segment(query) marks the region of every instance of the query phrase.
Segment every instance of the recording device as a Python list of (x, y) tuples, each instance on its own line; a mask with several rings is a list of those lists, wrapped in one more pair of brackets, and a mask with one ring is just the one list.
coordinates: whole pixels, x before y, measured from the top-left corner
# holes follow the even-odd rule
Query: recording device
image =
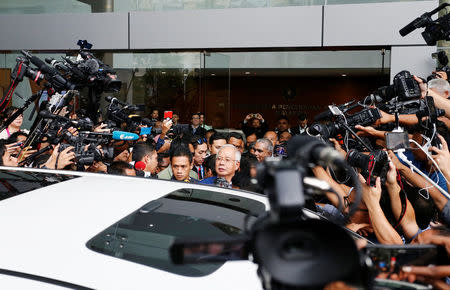
[(407, 35), (416, 29), (425, 27), (425, 29), (422, 33), (422, 36), (427, 44), (427, 45), (432, 46), (436, 45), (436, 42), (440, 40), (450, 40), (450, 14), (446, 14), (441, 17), (437, 18), (436, 20), (432, 20), (431, 16), (443, 9), (450, 6), (448, 3), (443, 3), (433, 10), (425, 13), (420, 16), (404, 27), (399, 31), (400, 35), (403, 37)]
[[(314, 117), (314, 121), (331, 120), (336, 114), (333, 113), (330, 109), (330, 107), (328, 107), (328, 110), (320, 113), (318, 114)], [(341, 105), (337, 105), (337, 109), (339, 109), (342, 113), (346, 113), (346, 112), (351, 110), (360, 105), (353, 100)]]
[[(322, 143), (318, 146), (317, 139), (307, 136), (296, 136), (288, 142), (288, 147), (290, 159), (284, 160), (273, 158), (268, 160), (258, 168), (258, 180), (264, 182), (265, 193), (269, 196), (270, 212), (258, 218), (250, 227), (246, 234), (234, 239), (216, 241), (212, 240), (176, 240), (170, 249), (171, 258), (174, 263), (186, 263), (221, 262), (231, 260), (248, 259), (250, 253), (258, 267), (258, 272), (264, 289), (275, 289), (320, 288), (333, 281), (344, 281), (354, 285), (368, 285), (367, 272), (362, 264), (354, 242), (345, 230), (336, 225), (326, 221), (317, 219), (309, 219), (302, 211), (306, 198), (302, 180), (307, 172), (306, 168), (310, 163), (326, 161), (330, 164), (346, 166), (342, 159), (336, 158), (329, 147)], [(360, 195), (360, 189), (356, 188), (357, 195)]]
[(386, 148), (389, 150), (393, 150), (406, 149), (410, 148), (409, 141), (409, 137), (408, 132), (399, 131), (401, 132), (392, 131), (394, 132), (386, 132), (385, 134)]
[[(440, 51), (431, 54), (432, 58), (438, 60), (438, 66), (436, 70), (437, 72), (440, 71), (444, 72), (448, 75), (446, 76), (450, 76), (450, 69), (448, 66), (449, 61), (447, 55), (445, 51)], [(427, 82), (433, 79), (441, 78), (436, 73), (432, 73), (431, 75), (427, 77)]]
[(111, 139), (118, 140), (134, 140), (138, 139), (138, 135), (127, 132), (116, 131), (112, 133), (81, 132), (79, 132), (78, 136), (74, 136), (68, 132), (64, 133), (61, 138), (69, 143), (61, 143), (59, 151), (61, 152), (70, 146), (74, 147), (73, 151), (75, 154), (75, 158), (78, 169), (84, 170), (83, 166), (90, 165), (95, 161), (111, 162), (114, 157), (114, 148), (111, 146), (102, 146), (102, 149), (96, 148), (100, 145), (106, 145), (110, 143)]
[(169, 120), (170, 118), (171, 120), (173, 116), (173, 112), (171, 111), (164, 111), (164, 119)]
[(325, 139), (333, 138), (340, 134), (344, 133), (349, 127), (352, 131), (356, 125), (366, 126), (372, 124), (376, 121), (381, 118), (381, 114), (377, 108), (366, 108), (352, 115), (348, 115), (344, 116), (340, 115), (336, 116), (336, 120), (327, 124), (314, 123), (307, 129), (307, 133), (313, 136), (320, 136)]
[(382, 185), (386, 182), (387, 173), (389, 169), (389, 161), (388, 156), (386, 151), (380, 150), (376, 150), (367, 154), (362, 153), (353, 149), (348, 151), (346, 159), (349, 165), (361, 169), (361, 174), (366, 180), (367, 184), (371, 186), (375, 186), (376, 178), (380, 177)]
[(399, 273), (401, 267), (407, 265), (416, 266), (437, 265), (441, 265), (445, 264), (447, 254), (443, 248), (435, 245), (425, 245), (413, 244), (397, 246), (398, 245), (367, 245), (363, 252), (371, 259), (373, 266), (373, 270), (377, 273)]
[(94, 125), (92, 121), (88, 118), (84, 118), (76, 120), (75, 119), (71, 119), (66, 117), (53, 114), (46, 110), (39, 112), (39, 116), (43, 118), (44, 119), (51, 119), (55, 120), (55, 124), (53, 126), (65, 129), (66, 128), (73, 127), (77, 129), (79, 131), (90, 131), (93, 129)]
[(383, 101), (388, 101), (392, 99), (397, 97), (399, 101), (406, 101), (419, 98), (421, 97), (421, 91), (418, 83), (410, 72), (405, 70), (406, 71), (402, 71), (395, 75), (392, 85), (382, 87), (376, 90), (373, 95), (377, 96)]
[(28, 52), (29, 51), (22, 50), (21, 52), (26, 58), (28, 60), (37, 67), (36, 78), (42, 74), (44, 77), (54, 90), (59, 92), (63, 90), (72, 90), (76, 88), (76, 85), (71, 82), (67, 80), (56, 70), (52, 67), (47, 65), (44, 61)]

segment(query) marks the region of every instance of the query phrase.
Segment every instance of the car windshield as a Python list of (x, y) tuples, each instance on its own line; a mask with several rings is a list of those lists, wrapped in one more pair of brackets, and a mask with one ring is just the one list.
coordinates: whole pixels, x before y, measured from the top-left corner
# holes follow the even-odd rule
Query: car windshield
[(23, 193), (48, 186), (77, 177), (78, 176), (41, 172), (36, 172), (18, 171), (12, 170), (0, 169), (0, 201), (4, 200)]
[(195, 277), (208, 275), (221, 267), (223, 263), (194, 264), (184, 265), (175, 265), (170, 261), (169, 249), (176, 238), (189, 239), (225, 239), (243, 234), (246, 222), (251, 223), (261, 214), (265, 211), (265, 205), (258, 201), (244, 197), (207, 190), (187, 189), (180, 189), (156, 200), (150, 202), (108, 228), (90, 240), (87, 244), (88, 248), (101, 253), (178, 274)]

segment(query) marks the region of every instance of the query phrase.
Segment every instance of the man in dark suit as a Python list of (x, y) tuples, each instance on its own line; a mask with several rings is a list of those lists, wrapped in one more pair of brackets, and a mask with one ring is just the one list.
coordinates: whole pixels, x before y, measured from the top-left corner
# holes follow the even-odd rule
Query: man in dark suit
[(194, 113), (193, 115), (192, 113), (191, 124), (189, 128), (189, 131), (192, 136), (205, 137), (206, 133), (206, 129), (205, 129), (200, 126), (200, 113)]
[(308, 122), (306, 113), (301, 112), (298, 117), (298, 125), (292, 128), (291, 127), (291, 131), (292, 135), (306, 134), (306, 130), (308, 126), (307, 124)]

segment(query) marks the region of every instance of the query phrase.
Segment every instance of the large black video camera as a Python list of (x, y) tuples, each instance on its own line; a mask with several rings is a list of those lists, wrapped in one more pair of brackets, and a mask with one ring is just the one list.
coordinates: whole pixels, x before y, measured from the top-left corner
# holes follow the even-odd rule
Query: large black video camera
[[(251, 225), (247, 234), (239, 238), (222, 241), (177, 240), (170, 249), (172, 261), (176, 263), (202, 263), (248, 259), (250, 253), (255, 263), (259, 265), (258, 272), (264, 289), (321, 289), (327, 284), (333, 281), (345, 281), (351, 284), (368, 285), (369, 281), (352, 238), (344, 229), (328, 221), (308, 218), (303, 211), (308, 192), (305, 174), (310, 164), (326, 164), (338, 167), (347, 165), (337, 152), (317, 139), (309, 136), (295, 136), (288, 142), (289, 160), (276, 159), (268, 160), (258, 168), (258, 180), (263, 183), (270, 203), (270, 211)], [(360, 190), (358, 186), (356, 197), (360, 196)], [(359, 204), (358, 197), (354, 204)]]
[(361, 111), (351, 115), (347, 114), (345, 117), (341, 115), (337, 115), (335, 121), (327, 124), (315, 123), (311, 125), (308, 129), (308, 134), (315, 136), (320, 136), (324, 139), (333, 138), (347, 130), (347, 128), (353, 128), (357, 125), (366, 126), (372, 124), (376, 121), (381, 118), (381, 114), (377, 108), (366, 108)]
[(365, 178), (368, 185), (374, 186), (377, 177), (380, 177), (382, 185), (386, 182), (387, 173), (389, 169), (389, 163), (388, 156), (386, 152), (382, 150), (376, 150), (372, 152), (365, 154), (352, 149), (348, 151), (347, 156), (347, 161), (350, 166), (355, 167), (361, 169), (361, 175)]
[(420, 98), (421, 92), (418, 82), (414, 78), (412, 74), (408, 71), (402, 71), (394, 76), (392, 85), (382, 87), (375, 91), (373, 94), (383, 101), (387, 102), (388, 101), (394, 98), (398, 98), (399, 101), (407, 101), (415, 99)]
[(84, 170), (83, 166), (88, 165), (92, 165), (94, 161), (103, 161), (108, 162), (113, 159), (113, 147), (103, 147), (101, 151), (98, 147), (100, 145), (105, 145), (110, 143), (111, 139), (102, 135), (89, 132), (79, 132), (78, 136), (74, 136), (68, 132), (62, 135), (62, 139), (68, 143), (61, 143), (59, 150), (60, 152), (66, 149), (67, 147), (72, 146), (74, 147), (73, 151), (75, 154), (75, 158), (76, 164), (80, 169)]
[(405, 36), (415, 30), (415, 29), (425, 27), (425, 30), (421, 33), (427, 45), (432, 46), (436, 45), (436, 42), (440, 40), (450, 40), (450, 14), (443, 15), (435, 20), (432, 20), (431, 16), (441, 10), (450, 5), (447, 3), (443, 3), (435, 9), (430, 12), (426, 12), (407, 25), (399, 31), (400, 35), (404, 37)]

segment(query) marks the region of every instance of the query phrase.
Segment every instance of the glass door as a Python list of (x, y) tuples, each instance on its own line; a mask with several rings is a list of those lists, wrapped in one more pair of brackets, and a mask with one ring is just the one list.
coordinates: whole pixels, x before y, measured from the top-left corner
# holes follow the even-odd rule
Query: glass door
[(205, 115), (205, 124), (211, 126), (215, 129), (226, 129), (230, 128), (230, 118), (231, 114), (230, 109), (230, 56), (225, 54), (204, 52), (202, 57), (203, 67), (201, 108)]

